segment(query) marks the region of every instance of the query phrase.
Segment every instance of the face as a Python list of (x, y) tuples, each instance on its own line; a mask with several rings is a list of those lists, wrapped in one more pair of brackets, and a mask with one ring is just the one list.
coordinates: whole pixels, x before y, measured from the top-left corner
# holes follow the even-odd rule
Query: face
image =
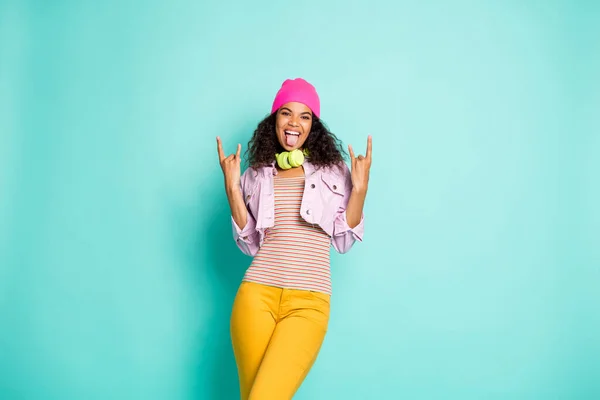
[(287, 151), (302, 148), (311, 130), (313, 117), (310, 108), (301, 103), (295, 102), (285, 103), (277, 112), (276, 119), (276, 132), (280, 145)]

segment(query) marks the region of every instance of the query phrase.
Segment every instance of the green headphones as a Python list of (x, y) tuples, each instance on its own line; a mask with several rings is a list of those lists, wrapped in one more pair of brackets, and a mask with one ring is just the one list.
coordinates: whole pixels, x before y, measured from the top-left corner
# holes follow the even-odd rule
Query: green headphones
[(305, 157), (308, 153), (307, 149), (302, 150), (296, 149), (290, 152), (284, 151), (275, 155), (278, 166), (282, 169), (285, 170), (300, 166), (304, 163)]

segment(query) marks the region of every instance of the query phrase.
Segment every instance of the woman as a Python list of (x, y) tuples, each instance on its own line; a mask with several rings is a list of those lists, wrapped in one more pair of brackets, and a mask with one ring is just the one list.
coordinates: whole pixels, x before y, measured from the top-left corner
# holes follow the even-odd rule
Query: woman
[(369, 135), (366, 156), (355, 157), (352, 147), (348, 146), (352, 167), (351, 172), (343, 161), (343, 150), (339, 142), (320, 120), (320, 100), (314, 87), (304, 79), (285, 80), (275, 98), (270, 115), (259, 123), (249, 144), (249, 168), (240, 177), (240, 143), (236, 153), (225, 157), (219, 136), (217, 142), (220, 163), (224, 174), (226, 191), (232, 215), (233, 236), (241, 251), (254, 258), (243, 279), (234, 302), (231, 319), (231, 337), (239, 375), (241, 398), (245, 400), (291, 399), (315, 361), (326, 333), (329, 317), (331, 288), (329, 250), (331, 245), (340, 253), (348, 252), (356, 240), (363, 240), (363, 206), (366, 198), (371, 160), (372, 139)]

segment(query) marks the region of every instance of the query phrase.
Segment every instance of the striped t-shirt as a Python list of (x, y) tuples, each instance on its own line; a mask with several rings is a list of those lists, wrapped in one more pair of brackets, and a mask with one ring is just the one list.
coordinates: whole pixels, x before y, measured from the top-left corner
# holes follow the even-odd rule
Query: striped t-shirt
[(244, 277), (244, 280), (278, 287), (316, 291), (331, 295), (330, 256), (330, 247), (331, 241), (329, 235), (317, 225), (313, 225), (305, 221), (301, 216), (300, 211), (305, 181), (304, 177), (282, 178), (275, 176), (274, 182), (275, 196), (275, 219), (274, 226), (266, 230), (263, 244), (254, 258)]

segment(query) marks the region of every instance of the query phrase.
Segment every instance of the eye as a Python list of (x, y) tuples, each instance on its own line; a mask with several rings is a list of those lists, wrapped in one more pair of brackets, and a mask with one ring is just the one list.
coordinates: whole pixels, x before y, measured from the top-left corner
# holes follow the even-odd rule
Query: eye
[(306, 115), (305, 114), (302, 118), (306, 120), (310, 120), (310, 117)]
[(291, 114), (287, 111), (282, 111), (282, 113), (280, 114), (287, 116), (288, 116)]

